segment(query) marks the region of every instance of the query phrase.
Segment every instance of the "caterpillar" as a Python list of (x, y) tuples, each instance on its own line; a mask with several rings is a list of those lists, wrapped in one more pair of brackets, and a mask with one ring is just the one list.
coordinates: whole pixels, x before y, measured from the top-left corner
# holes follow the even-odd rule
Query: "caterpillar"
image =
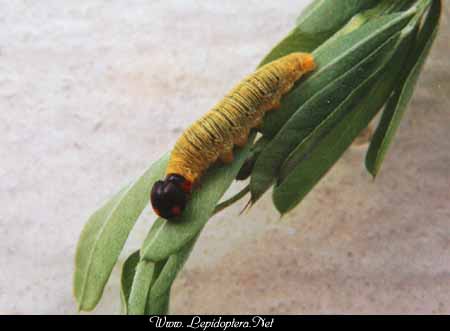
[(233, 146), (243, 147), (246, 143), (251, 129), (259, 126), (262, 122), (264, 114), (270, 110), (280, 108), (280, 98), (291, 89), (296, 81), (306, 73), (315, 69), (316, 65), (313, 56), (308, 53), (292, 53), (263, 66), (236, 85), (223, 99), (185, 131), (178, 139), (171, 153), (167, 167), (165, 179), (155, 182), (151, 191), (150, 198), (153, 209), (157, 215), (169, 220), (181, 215), (186, 205), (193, 188), (207, 168), (218, 159), (224, 163), (233, 162)]

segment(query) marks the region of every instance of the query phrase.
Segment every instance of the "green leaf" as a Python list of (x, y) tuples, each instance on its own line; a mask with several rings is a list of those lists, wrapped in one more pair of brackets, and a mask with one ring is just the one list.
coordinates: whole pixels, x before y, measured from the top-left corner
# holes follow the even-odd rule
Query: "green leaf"
[(394, 14), (375, 19), (355, 31), (319, 48), (315, 53), (318, 64), (318, 70), (289, 94), (284, 100), (282, 105), (287, 105), (278, 111), (269, 113), (265, 122), (269, 122), (267, 129), (278, 131), (278, 125), (287, 122), (264, 150), (257, 159), (251, 178), (250, 185), (253, 202), (257, 200), (273, 183), (283, 162), (289, 154), (318, 124), (326, 116), (351, 93), (353, 89), (364, 81), (366, 77), (366, 73), (372, 66), (375, 59), (372, 53), (391, 37), (400, 31), (412, 16), (413, 12)]
[(360, 12), (355, 15), (338, 31), (331, 37), (325, 42), (330, 43), (335, 39), (354, 31), (371, 20), (377, 17), (394, 13), (402, 9), (406, 9), (404, 5), (411, 5), (411, 0), (399, 0), (395, 1), (389, 0), (382, 0), (374, 7), (364, 11)]
[(296, 20), (297, 26), (305, 26), (308, 32), (312, 33), (324, 31), (335, 31), (345, 23), (355, 14), (376, 4), (380, 0), (348, 0), (344, 1), (328, 0), (313, 0), (301, 13)]
[(379, 171), (383, 161), (394, 137), (411, 98), (419, 76), (436, 36), (438, 31), (441, 12), (441, 1), (434, 1), (423, 27), (418, 36), (415, 47), (406, 61), (408, 63), (405, 69), (404, 76), (400, 81), (399, 87), (395, 90), (394, 95), (390, 98), (377, 128), (372, 139), (366, 158), (366, 167), (371, 174), (375, 177)]
[(121, 276), (121, 288), (120, 293), (122, 306), (122, 314), (128, 314), (128, 303), (132, 285), (133, 279), (135, 275), (137, 265), (140, 259), (139, 251), (136, 251), (130, 255), (123, 264)]
[[(280, 170), (280, 180), (273, 192), (273, 201), (278, 211), (283, 214), (297, 205), (327, 172), (339, 158), (361, 131), (368, 125), (384, 104), (391, 93), (398, 79), (398, 75), (402, 68), (403, 59), (410, 48), (410, 37), (401, 35), (395, 52), (381, 77), (368, 92), (366, 96), (355, 105), (353, 110), (346, 115), (334, 128), (325, 135), (316, 137), (314, 144), (299, 145), (297, 149), (292, 152), (289, 157), (283, 164)], [(390, 59), (388, 53), (386, 60)]]
[[(135, 275), (136, 267), (140, 259), (140, 255), (138, 250), (128, 257), (124, 264), (122, 269), (121, 282), (121, 290), (122, 314), (128, 314), (129, 312), (128, 306), (131, 289)], [(146, 237), (153, 236), (155, 232), (159, 229), (162, 224), (162, 219), (157, 219), (153, 224)], [(156, 279), (163, 268), (167, 260), (160, 261), (156, 265), (154, 278)]]
[[(299, 131), (303, 138), (301, 141), (289, 155), (287, 159), (282, 165), (281, 169), (285, 172), (289, 169), (293, 169), (304, 158), (307, 153), (313, 153), (314, 146), (336, 126), (350, 112), (354, 110), (355, 106), (367, 96), (367, 91), (371, 89), (375, 82), (379, 79), (385, 68), (387, 63), (396, 51), (396, 48), (399, 44), (400, 32), (392, 37), (382, 46), (374, 52), (365, 61), (367, 64), (366, 68), (360, 67), (354, 67), (357, 71), (362, 73), (364, 77), (358, 84), (350, 89), (350, 93), (347, 97), (337, 104), (332, 104), (330, 113), (315, 125), (313, 130), (306, 134), (302, 134), (304, 130)], [(284, 172), (280, 172), (280, 179), (286, 176)]]
[[(384, 104), (389, 92), (394, 88), (395, 84), (398, 80), (398, 76), (403, 66), (403, 60), (411, 49), (416, 32), (416, 21), (409, 23), (401, 32), (393, 49), (396, 52), (392, 55), (387, 53), (383, 62), (390, 61), (392, 62), (387, 64), (388, 69), (383, 71), (383, 73), (388, 73), (389, 77), (376, 84), (383, 84), (383, 88), (377, 87), (373, 88), (372, 90), (375, 101), (370, 104), (378, 109)], [(280, 172), (279, 181), (282, 181), (303, 159), (307, 157), (307, 154), (312, 152), (311, 150), (314, 146), (321, 138), (329, 125), (321, 125), (316, 128), (309, 136), (300, 143), (283, 164)], [(373, 96), (369, 94), (364, 98), (369, 98)], [(363, 101), (362, 104), (363, 104), (369, 101)]]
[(146, 314), (154, 315), (155, 314), (165, 314), (167, 313), (170, 296), (170, 292), (172, 285), (176, 278), (179, 272), (183, 267), (191, 252), (200, 234), (200, 232), (197, 236), (176, 253), (171, 255), (160, 271), (155, 281), (152, 286), (147, 302)]
[[(156, 298), (162, 296), (169, 291), (179, 271), (181, 270), (189, 256), (199, 236), (199, 233), (193, 239), (177, 252), (169, 257), (166, 263), (162, 269), (153, 286), (151, 291), (150, 298)], [(153, 300), (149, 300), (150, 302)]]
[(317, 64), (317, 69), (306, 77), (308, 78), (301, 80), (294, 85), (293, 89), (282, 98), (281, 103), (281, 108), (276, 111), (269, 112), (265, 117), (262, 129), (263, 135), (269, 138), (274, 137), (288, 120), (290, 119), (303, 103), (326, 87), (329, 83), (343, 75), (359, 62), (393, 35), (402, 29), (414, 14), (413, 10), (405, 12), (397, 13), (375, 18), (352, 32), (326, 43), (313, 52), (314, 57)]
[(168, 291), (161, 296), (160, 296), (156, 298), (151, 298), (147, 304), (147, 307), (145, 313), (147, 315), (165, 315), (169, 314), (170, 294), (170, 288)]
[[(198, 236), (178, 252), (171, 256), (168, 260), (164, 260), (155, 264), (151, 278), (145, 279), (150, 271), (148, 268), (142, 268), (141, 275), (136, 276), (136, 268), (140, 260), (140, 256), (139, 251), (132, 253), (125, 262), (122, 269), (121, 282), (121, 290), (122, 312), (124, 314), (165, 314), (167, 313), (170, 296), (170, 289), (172, 284), (188, 257), (198, 237)], [(162, 219), (158, 219), (153, 225), (147, 237), (153, 236), (155, 231), (157, 231), (163, 223)], [(133, 303), (130, 299), (130, 294), (133, 285), (136, 289), (134, 294)], [(142, 309), (144, 297), (146, 297), (145, 307)], [(130, 309), (131, 302), (135, 308)], [(144, 293), (145, 289), (148, 292)]]
[(343, 6), (341, 1), (327, 0), (314, 2), (309, 6), (305, 10), (297, 20), (297, 26), (269, 52), (259, 65), (261, 66), (293, 52), (311, 52), (317, 48), (339, 29), (355, 14), (365, 8), (369, 7), (377, 1), (371, 0), (347, 0)]
[(86, 224), (80, 236), (76, 252), (74, 282), (74, 294), (78, 304), (79, 310), (92, 310), (100, 299), (107, 281), (132, 228), (140, 214), (148, 203), (150, 188), (154, 182), (163, 176), (168, 159), (167, 154), (151, 166), (138, 180), (120, 192), (104, 206), (92, 215)]
[(234, 160), (231, 164), (225, 165), (217, 165), (208, 170), (202, 180), (201, 186), (193, 192), (191, 199), (184, 211), (182, 216), (175, 220), (168, 221), (162, 220), (162, 225), (155, 234), (147, 238), (144, 243), (141, 250), (142, 258), (151, 261), (159, 261), (167, 258), (179, 250), (198, 234), (213, 213), (216, 205), (231, 183), (236, 176), (239, 170), (249, 153), (250, 147), (255, 135), (253, 132), (249, 138), (249, 143), (242, 149), (236, 151)]
[(145, 314), (145, 310), (146, 308), (148, 295), (153, 281), (154, 281), (155, 263), (147, 261), (141, 259), (136, 266), (136, 270), (132, 284), (131, 290), (129, 296), (128, 310), (128, 314), (133, 315), (141, 315)]

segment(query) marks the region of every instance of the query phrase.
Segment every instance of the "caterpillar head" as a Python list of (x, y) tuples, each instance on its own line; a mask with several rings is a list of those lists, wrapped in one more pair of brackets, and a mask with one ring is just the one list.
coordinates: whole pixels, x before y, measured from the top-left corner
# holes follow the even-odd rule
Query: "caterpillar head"
[(191, 182), (186, 179), (182, 176), (177, 174), (168, 174), (164, 180), (155, 182), (150, 195), (151, 203), (154, 211), (159, 216), (169, 220), (176, 217), (180, 216), (185, 208), (187, 201), (192, 189)]

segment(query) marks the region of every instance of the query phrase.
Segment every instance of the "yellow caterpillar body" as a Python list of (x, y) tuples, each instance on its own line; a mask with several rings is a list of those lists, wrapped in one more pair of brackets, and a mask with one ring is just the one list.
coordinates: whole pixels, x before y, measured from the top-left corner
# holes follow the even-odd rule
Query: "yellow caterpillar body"
[(292, 53), (286, 56), (265, 65), (244, 79), (227, 94), (224, 98), (202, 117), (193, 124), (183, 133), (174, 146), (166, 171), (167, 175), (174, 174), (181, 175), (191, 184), (196, 183), (205, 170), (218, 159), (224, 162), (230, 162), (234, 159), (232, 153), (234, 145), (241, 146), (246, 144), (250, 129), (256, 127), (261, 124), (265, 112), (279, 107), (281, 97), (290, 90), (295, 82), (304, 74), (315, 68), (315, 63), (311, 54), (305, 53)]

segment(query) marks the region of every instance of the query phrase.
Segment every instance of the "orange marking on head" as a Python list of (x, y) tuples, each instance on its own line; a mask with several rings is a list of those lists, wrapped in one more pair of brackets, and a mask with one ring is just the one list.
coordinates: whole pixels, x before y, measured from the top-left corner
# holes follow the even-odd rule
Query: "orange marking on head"
[(174, 216), (179, 216), (181, 213), (181, 208), (179, 206), (175, 206), (171, 208), (171, 211)]
[(192, 182), (186, 179), (182, 185), (182, 190), (187, 193), (190, 193), (192, 190)]
[(155, 213), (159, 216), (161, 216), (160, 213), (160, 211), (156, 208), (152, 206)]

